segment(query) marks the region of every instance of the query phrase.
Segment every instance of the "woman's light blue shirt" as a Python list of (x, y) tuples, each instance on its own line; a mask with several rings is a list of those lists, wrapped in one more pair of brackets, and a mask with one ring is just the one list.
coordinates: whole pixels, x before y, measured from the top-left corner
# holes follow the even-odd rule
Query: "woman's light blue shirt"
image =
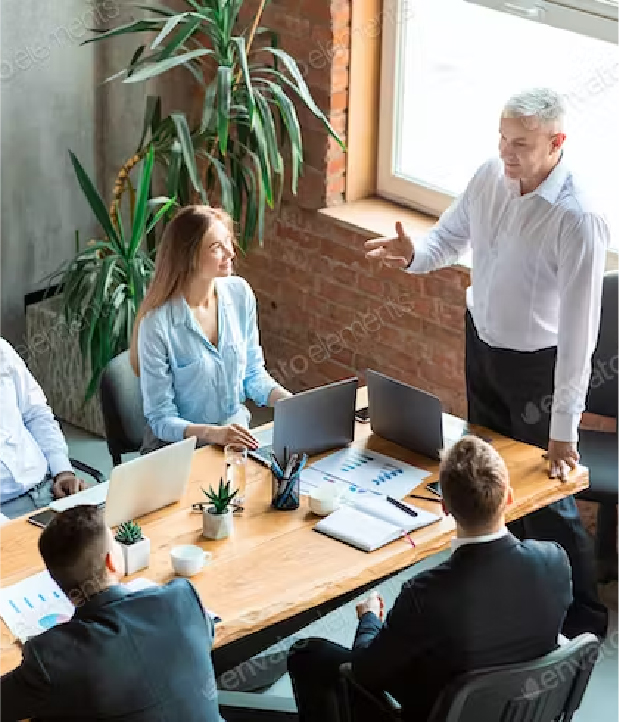
[(249, 284), (242, 277), (232, 276), (215, 280), (218, 302), (218, 343), (216, 347), (207, 339), (183, 297), (175, 297), (142, 318), (138, 332), (138, 351), (141, 387), (145, 417), (154, 434), (163, 441), (174, 442), (183, 439), (185, 428), (190, 424), (224, 424), (232, 417), (249, 419), (249, 414), (242, 404), (248, 397), (260, 406), (266, 405), (270, 393), (278, 384), (266, 371), (257, 325), (255, 296)]

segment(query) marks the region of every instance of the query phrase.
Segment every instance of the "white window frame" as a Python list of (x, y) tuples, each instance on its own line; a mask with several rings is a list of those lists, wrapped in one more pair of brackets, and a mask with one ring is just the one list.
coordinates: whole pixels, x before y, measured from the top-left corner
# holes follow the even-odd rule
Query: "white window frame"
[[(395, 150), (398, 146), (395, 100), (402, 94), (402, 79), (398, 71), (401, 66), (398, 56), (401, 46), (402, 33), (406, 32), (406, 23), (414, 22), (414, 13), (409, 12), (415, 0), (384, 0), (384, 4), (396, 5), (391, 12), (400, 22), (383, 23), (382, 30), (379, 136), (377, 166), (377, 193), (381, 196), (437, 217), (452, 203), (454, 196), (429, 186), (416, 183), (394, 173)], [(618, 14), (617, 6), (606, 0), (465, 0), (468, 2), (511, 14), (613, 43), (617, 43)]]

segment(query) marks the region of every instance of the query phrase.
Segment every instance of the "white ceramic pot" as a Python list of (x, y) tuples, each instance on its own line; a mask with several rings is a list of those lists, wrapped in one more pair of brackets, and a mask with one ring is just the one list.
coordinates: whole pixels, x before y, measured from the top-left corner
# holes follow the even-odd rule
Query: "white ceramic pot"
[(139, 541), (130, 545), (120, 543), (125, 564), (125, 574), (130, 575), (139, 570), (148, 567), (150, 555), (150, 540), (146, 537), (142, 537)]
[(233, 511), (231, 506), (226, 513), (220, 514), (216, 514), (213, 507), (203, 510), (203, 537), (215, 540), (223, 539), (231, 535), (233, 531)]

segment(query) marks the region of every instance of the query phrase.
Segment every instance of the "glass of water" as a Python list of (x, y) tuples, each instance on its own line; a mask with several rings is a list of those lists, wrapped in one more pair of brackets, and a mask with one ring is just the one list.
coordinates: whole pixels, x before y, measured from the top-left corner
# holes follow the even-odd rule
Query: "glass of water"
[(230, 483), (230, 490), (238, 490), (237, 495), (233, 498), (233, 503), (241, 506), (245, 506), (246, 494), (247, 447), (239, 444), (229, 444), (224, 447), (225, 465), (225, 481)]

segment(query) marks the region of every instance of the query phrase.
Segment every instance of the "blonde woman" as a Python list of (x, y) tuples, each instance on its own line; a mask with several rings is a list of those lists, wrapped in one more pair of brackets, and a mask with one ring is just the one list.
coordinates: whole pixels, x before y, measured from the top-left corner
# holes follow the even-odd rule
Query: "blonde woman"
[(235, 244), (231, 219), (224, 211), (205, 206), (189, 206), (183, 208), (167, 226), (158, 251), (154, 277), (137, 314), (130, 351), (132, 366), (140, 378), (145, 416), (150, 429), (144, 446), (145, 450), (195, 435), (200, 443), (223, 445), (236, 442), (254, 450), (258, 443), (248, 430), (250, 415), (243, 402), (248, 397), (260, 406), (272, 406), (280, 399), (291, 395), (266, 372), (257, 326), (255, 297), (248, 283), (242, 278), (232, 275)]

